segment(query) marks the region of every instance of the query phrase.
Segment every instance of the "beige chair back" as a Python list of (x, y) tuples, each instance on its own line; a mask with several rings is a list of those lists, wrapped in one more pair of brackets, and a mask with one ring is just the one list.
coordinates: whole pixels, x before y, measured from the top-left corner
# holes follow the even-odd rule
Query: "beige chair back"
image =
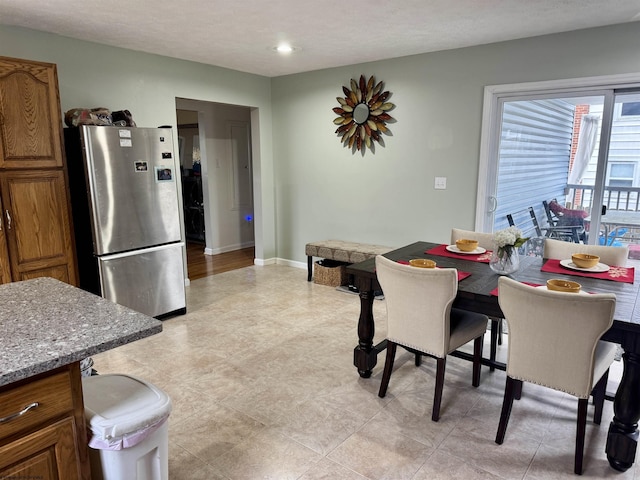
[(380, 256), (376, 256), (376, 273), (384, 294), (387, 310), (387, 338), (392, 341), (444, 359), (448, 352), (450, 332), (450, 312), (453, 301), (456, 296), (458, 284), (456, 268), (421, 268), (404, 265)]
[(628, 246), (612, 246), (590, 245), (581, 244), (546, 238), (544, 242), (543, 258), (548, 259), (559, 259), (557, 260), (571, 259), (571, 255), (575, 253), (582, 253), (596, 255), (600, 256), (600, 261), (605, 264), (613, 266), (626, 266), (628, 255)]
[(612, 325), (616, 299), (615, 294), (581, 294), (557, 292), (527, 285), (502, 276), (499, 280), (499, 303), (508, 324), (509, 337), (508, 344), (507, 374), (512, 378), (542, 385), (571, 394), (579, 398), (588, 398), (592, 388), (596, 347), (600, 338)]
[(451, 245), (455, 245), (456, 240), (463, 239), (478, 240), (478, 246), (488, 250), (493, 250), (494, 246), (493, 233), (486, 233), (470, 231), (456, 228), (451, 229)]

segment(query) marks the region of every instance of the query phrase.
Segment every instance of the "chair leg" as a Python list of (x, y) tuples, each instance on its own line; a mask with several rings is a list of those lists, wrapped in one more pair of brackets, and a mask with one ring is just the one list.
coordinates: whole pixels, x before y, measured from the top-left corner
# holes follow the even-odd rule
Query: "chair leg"
[(312, 256), (307, 256), (308, 277), (307, 281), (310, 282), (312, 278), (313, 264)]
[(583, 468), (583, 455), (587, 415), (588, 399), (579, 399), (578, 404), (577, 425), (575, 454), (574, 473), (581, 475)]
[(593, 422), (598, 425), (600, 425), (601, 421), (605, 397), (606, 395), (606, 387), (608, 380), (609, 372), (609, 368), (607, 370), (596, 384), (592, 392), (593, 396), (594, 408), (594, 413)]
[(423, 356), (419, 353), (416, 353), (415, 356), (415, 366), (418, 367), (421, 365), (422, 357)]
[[(490, 343), (490, 360), (493, 362), (496, 358), (497, 349), (497, 345), (499, 341), (499, 334), (501, 319), (491, 318)], [(491, 372), (495, 371), (495, 367), (490, 365), (490, 370)]]
[(379, 394), (378, 394), (381, 398), (385, 397), (389, 382), (393, 367), (397, 345), (397, 344), (388, 340), (387, 347), (387, 352), (381, 385), (380, 384)]
[(444, 358), (437, 358), (436, 382), (435, 386), (434, 399), (432, 414), (432, 421), (437, 422), (439, 419), (440, 409), (444, 382), (444, 378), (446, 365), (446, 357)]
[(522, 381), (514, 379), (508, 376), (507, 376), (503, 401), (499, 425), (495, 441), (498, 445), (503, 443), (513, 403), (515, 391), (518, 389), (518, 384), (522, 385)]
[(502, 340), (503, 332), (503, 323), (502, 319), (498, 319), (498, 345), (500, 345), (501, 346), (503, 342)]
[(483, 344), (483, 336), (481, 335), (474, 340), (473, 368), (472, 383), (472, 387), (478, 387), (480, 382), (480, 375), (481, 363)]
[(523, 383), (524, 382), (520, 381), (514, 387), (514, 397), (516, 400), (520, 400), (522, 395)]

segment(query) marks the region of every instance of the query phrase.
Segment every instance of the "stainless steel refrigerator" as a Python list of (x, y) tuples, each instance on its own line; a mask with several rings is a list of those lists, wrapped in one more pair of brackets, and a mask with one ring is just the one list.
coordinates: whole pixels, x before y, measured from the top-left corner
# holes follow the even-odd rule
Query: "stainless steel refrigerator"
[(168, 128), (147, 128), (100, 126), (83, 126), (65, 129), (65, 141), (80, 283), (80, 287), (138, 311), (157, 318), (186, 313), (185, 282), (183, 255), (184, 243), (181, 237), (178, 189), (177, 184), (181, 178), (179, 166), (174, 153), (172, 129)]

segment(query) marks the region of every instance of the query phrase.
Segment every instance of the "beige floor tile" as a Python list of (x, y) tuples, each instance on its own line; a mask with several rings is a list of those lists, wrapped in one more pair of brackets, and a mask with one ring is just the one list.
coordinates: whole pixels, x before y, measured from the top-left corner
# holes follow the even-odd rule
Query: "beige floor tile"
[(229, 480), (228, 478), (217, 472), (217, 469), (206, 463), (188, 452), (181, 447), (170, 442), (169, 447), (169, 476), (170, 480)]
[(318, 454), (276, 431), (267, 429), (259, 433), (247, 438), (223, 455), (215, 460), (214, 465), (220, 473), (231, 479), (267, 479), (280, 480), (297, 479), (315, 465), (323, 457)]
[(413, 478), (412, 480), (457, 480), (461, 479), (468, 480), (499, 480), (502, 478), (482, 470), (467, 463), (456, 457), (449, 456), (440, 452), (434, 452), (432, 456), (428, 459)]
[[(381, 354), (370, 379), (360, 378), (353, 364), (360, 304), (358, 296), (346, 294), (329, 287), (306, 282), (306, 270), (276, 265), (263, 267), (254, 266), (193, 281), (187, 289), (187, 314), (163, 320), (163, 333), (93, 356), (95, 369), (101, 373), (126, 373), (145, 379), (164, 389), (172, 397), (173, 410), (169, 419), (169, 467), (171, 480), (299, 479), (306, 480), (412, 479), (417, 480), (479, 479), (484, 480), (573, 478), (573, 449), (575, 438), (575, 400), (567, 395), (525, 383), (522, 400), (515, 402), (504, 445), (494, 444), (505, 385), (505, 373), (482, 367), (480, 387), (471, 387), (471, 363), (449, 356), (439, 423), (431, 422), (435, 368), (434, 359), (424, 358), (421, 367), (415, 367), (413, 355), (399, 348), (386, 398), (377, 397), (385, 359)], [(638, 464), (622, 475), (610, 468), (604, 454), (607, 428), (613, 414), (611, 401), (606, 403), (601, 427), (588, 424), (584, 478), (640, 479)], [(374, 300), (375, 343), (384, 339), (386, 328), (385, 301)], [(498, 359), (506, 359), (508, 334), (504, 345), (498, 348)], [(622, 362), (615, 362), (611, 378), (619, 376)], [(488, 355), (490, 333), (486, 333), (484, 351)]]
[(332, 461), (326, 457), (324, 457), (307, 471), (299, 480), (364, 480), (367, 478)]
[(332, 460), (371, 479), (397, 480), (411, 479), (432, 453), (433, 449), (394, 430), (381, 430), (376, 423), (372, 422), (354, 434), (327, 456)]

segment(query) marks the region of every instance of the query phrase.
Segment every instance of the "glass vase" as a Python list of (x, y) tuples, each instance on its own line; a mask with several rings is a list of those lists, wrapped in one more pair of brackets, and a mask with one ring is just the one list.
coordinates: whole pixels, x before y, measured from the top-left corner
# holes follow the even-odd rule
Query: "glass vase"
[(508, 275), (515, 272), (519, 269), (519, 259), (518, 250), (515, 248), (501, 248), (495, 247), (492, 253), (489, 265), (493, 271), (501, 275)]

